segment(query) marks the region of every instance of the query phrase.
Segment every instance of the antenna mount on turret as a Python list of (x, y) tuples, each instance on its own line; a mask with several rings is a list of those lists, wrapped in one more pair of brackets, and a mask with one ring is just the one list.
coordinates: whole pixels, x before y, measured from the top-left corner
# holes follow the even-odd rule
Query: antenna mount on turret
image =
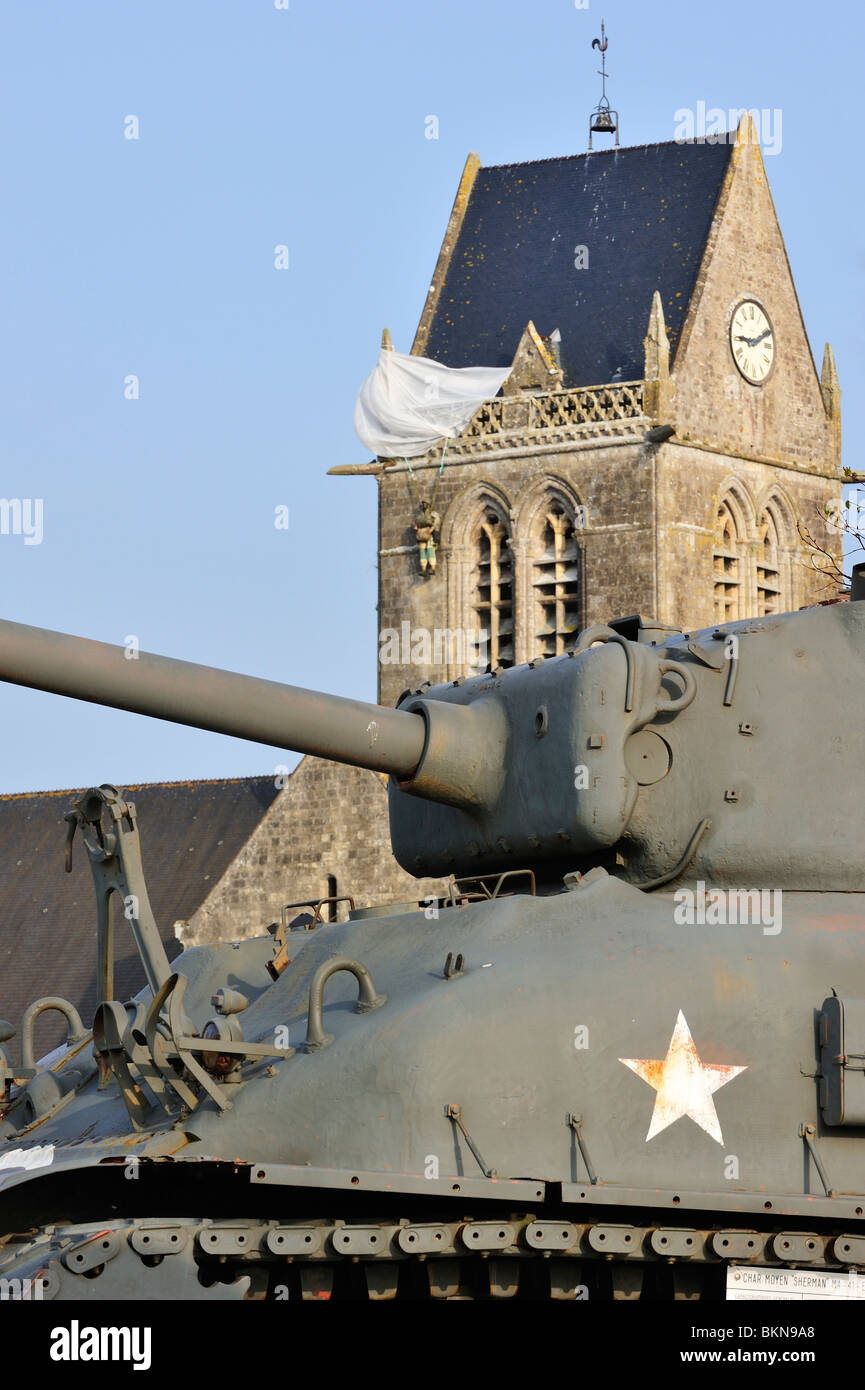
[(616, 110), (611, 109), (605, 90), (606, 76), (605, 55), (609, 44), (605, 34), (605, 24), (601, 23), (601, 39), (595, 38), (592, 42), (592, 47), (601, 51), (602, 67), (598, 74), (602, 76), (602, 96), (590, 118), (588, 152), (592, 152), (592, 133), (615, 134), (615, 147), (619, 148), (619, 116)]

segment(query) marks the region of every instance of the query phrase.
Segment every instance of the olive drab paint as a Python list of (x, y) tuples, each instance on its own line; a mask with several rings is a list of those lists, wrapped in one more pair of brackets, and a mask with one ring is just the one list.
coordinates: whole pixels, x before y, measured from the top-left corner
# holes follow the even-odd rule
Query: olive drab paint
[[(293, 1270), (287, 1297), (329, 1298), (345, 1262), (359, 1262), (371, 1298), (395, 1296), (404, 1264), (418, 1258), (433, 1296), (464, 1297), (469, 1265), (495, 1297), (513, 1294), (528, 1256), (536, 1254), (552, 1297), (578, 1298), (607, 1286), (630, 1298), (645, 1278), (722, 1279), (730, 1261), (839, 1270), (865, 1264), (865, 1072), (865, 870), (860, 851), (865, 728), (859, 714), (865, 664), (865, 608), (861, 566), (849, 601), (684, 634), (635, 617), (588, 629), (565, 655), (409, 694), (395, 711), (142, 654), (0, 622), (0, 678), (389, 771), (394, 852), (409, 872), (452, 876), (442, 898), (352, 909), (348, 922), (329, 921), (325, 903), (293, 906), (270, 934), (166, 957), (147, 895), (134, 806), (107, 782), (86, 792), (69, 812), (69, 853), (87, 853), (96, 884), (99, 1005), (88, 1034), (64, 999), (47, 995), (28, 1010), (28, 1047), (38, 1012), (60, 1007), (72, 1034), (65, 1049), (18, 1074), (0, 1052), (7, 1104), (0, 1125), (0, 1235), (19, 1229), (22, 1209), (39, 1211), (34, 1237), (1, 1266), (5, 1280), (44, 1280), (45, 1298), (107, 1297), (243, 1298), (270, 1266)], [(113, 954), (135, 945), (149, 984), (129, 1003), (113, 998)], [(198, 1281), (198, 1268), (221, 1270), (229, 1259), (235, 1278)], [(75, 1210), (79, 1191), (98, 1209), (98, 1221)], [(110, 918), (103, 905), (115, 893), (127, 909)]]

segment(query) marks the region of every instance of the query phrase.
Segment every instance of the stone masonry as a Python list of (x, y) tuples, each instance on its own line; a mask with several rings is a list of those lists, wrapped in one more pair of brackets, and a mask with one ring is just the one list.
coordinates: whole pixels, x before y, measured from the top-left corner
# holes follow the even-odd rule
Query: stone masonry
[[(415, 902), (444, 888), (435, 881), (415, 879), (400, 869), (389, 848), (386, 778), (374, 772), (308, 757), (302, 760), (234, 860), (190, 919), (175, 929), (184, 947), (263, 935), (286, 903), (332, 897), (330, 880), (335, 880), (336, 895), (354, 896), (357, 907), (390, 902)], [(339, 904), (339, 920), (346, 920), (348, 904)]]

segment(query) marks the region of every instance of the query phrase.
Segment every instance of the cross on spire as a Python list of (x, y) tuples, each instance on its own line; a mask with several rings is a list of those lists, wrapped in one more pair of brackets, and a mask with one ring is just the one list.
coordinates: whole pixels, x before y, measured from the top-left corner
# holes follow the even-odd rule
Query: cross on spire
[(592, 49), (597, 48), (601, 52), (602, 68), (597, 72), (602, 78), (602, 96), (590, 118), (588, 151), (592, 152), (592, 133), (615, 134), (615, 146), (619, 147), (619, 123), (618, 112), (611, 109), (606, 93), (606, 53), (608, 46), (603, 20), (601, 27), (601, 37), (592, 40)]

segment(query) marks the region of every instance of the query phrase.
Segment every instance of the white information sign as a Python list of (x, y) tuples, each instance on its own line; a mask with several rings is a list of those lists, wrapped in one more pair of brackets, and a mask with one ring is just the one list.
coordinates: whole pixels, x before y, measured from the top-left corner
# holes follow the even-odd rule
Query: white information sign
[(854, 1271), (836, 1273), (804, 1269), (778, 1269), (744, 1266), (729, 1266), (727, 1272), (726, 1299), (735, 1301), (754, 1300), (796, 1301), (819, 1299), (865, 1299), (865, 1276)]

